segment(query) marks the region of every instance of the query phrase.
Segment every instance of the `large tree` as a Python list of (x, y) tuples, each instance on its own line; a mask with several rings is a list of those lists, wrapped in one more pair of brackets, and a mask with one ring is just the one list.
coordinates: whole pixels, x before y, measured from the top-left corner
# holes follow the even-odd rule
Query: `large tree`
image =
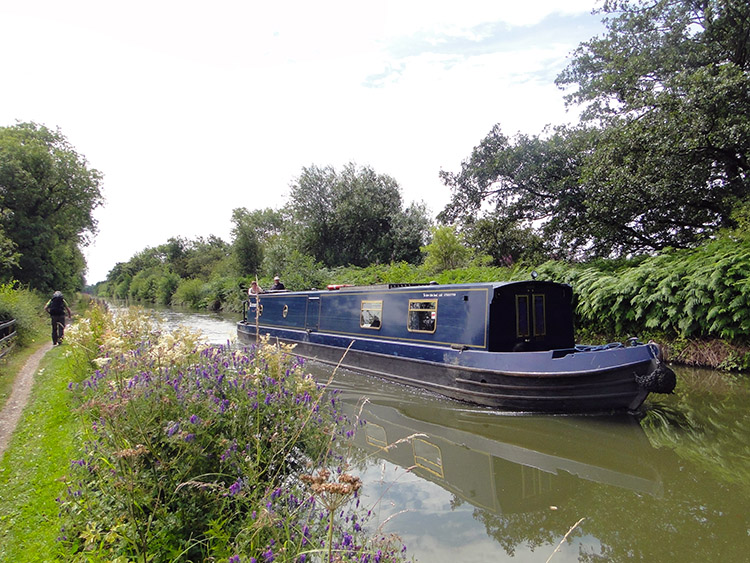
[[(583, 180), (603, 194), (601, 198), (591, 198), (591, 206), (599, 207), (598, 216), (609, 214), (611, 223), (622, 227), (623, 250), (672, 246), (689, 246), (721, 227), (732, 225), (731, 210), (750, 195), (750, 4), (747, 0), (607, 0), (603, 6), (608, 33), (580, 45), (570, 66), (557, 78), (560, 86), (573, 86), (567, 101), (584, 105), (584, 119), (602, 126), (604, 132), (587, 164)], [(618, 247), (615, 240), (602, 246)]]
[(582, 169), (598, 136), (596, 129), (559, 127), (546, 137), (520, 135), (510, 139), (496, 125), (473, 151), (471, 157), (462, 163), (460, 173), (441, 172), (442, 181), (452, 189), (452, 200), (437, 218), (442, 222), (461, 224), (468, 238), (479, 251), (492, 256), (497, 265), (521, 259), (538, 260), (545, 256), (539, 232), (550, 250), (586, 247), (591, 241), (594, 218), (589, 216), (589, 194), (581, 181)]
[(568, 250), (579, 255), (612, 255), (644, 252), (669, 246), (688, 248), (720, 228), (733, 225), (731, 211), (750, 196), (750, 4), (745, 0), (622, 0), (603, 3), (607, 33), (580, 45), (569, 67), (557, 78), (560, 86), (569, 88), (568, 103), (584, 105), (583, 125), (536, 137), (519, 136), (511, 141), (495, 127), (457, 174), (444, 173), (444, 182), (453, 189), (453, 200), (442, 216), (451, 221), (478, 213), (489, 201), (491, 212), (504, 221), (517, 220), (522, 227), (540, 228), (559, 251)]
[(388, 263), (394, 261), (415, 261), (419, 259), (419, 249), (424, 243), (430, 223), (424, 205), (414, 204), (404, 210), (399, 186), (391, 176), (377, 173), (369, 167), (358, 167), (350, 163), (339, 173), (331, 167), (321, 168), (313, 166), (304, 169), (290, 191), (290, 209), (293, 220), (294, 238), (302, 250), (327, 266), (365, 266), (375, 263)]
[(100, 191), (101, 173), (89, 167), (84, 157), (78, 154), (61, 133), (33, 123), (23, 123), (10, 127), (0, 128), (0, 220), (6, 236), (12, 241), (18, 254), (17, 264), (11, 268), (11, 275), (20, 281), (42, 290), (61, 289), (78, 289), (82, 287), (85, 264), (80, 248), (88, 243), (97, 225), (92, 211), (103, 203)]
[(237, 208), (232, 211), (233, 235), (232, 250), (238, 272), (242, 276), (259, 274), (264, 254), (264, 246), (279, 235), (282, 231), (285, 221), (282, 211), (270, 209), (271, 208), (250, 211), (245, 208)]

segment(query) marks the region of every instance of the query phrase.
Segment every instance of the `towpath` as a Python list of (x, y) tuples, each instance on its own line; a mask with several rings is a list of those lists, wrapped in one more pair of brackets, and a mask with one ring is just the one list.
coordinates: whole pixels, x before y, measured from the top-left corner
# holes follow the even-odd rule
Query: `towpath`
[(0, 414), (0, 460), (8, 446), (11, 438), (30, 396), (34, 381), (34, 376), (38, 369), (41, 360), (52, 347), (52, 343), (46, 343), (29, 357), (22, 368), (15, 381), (10, 395)]

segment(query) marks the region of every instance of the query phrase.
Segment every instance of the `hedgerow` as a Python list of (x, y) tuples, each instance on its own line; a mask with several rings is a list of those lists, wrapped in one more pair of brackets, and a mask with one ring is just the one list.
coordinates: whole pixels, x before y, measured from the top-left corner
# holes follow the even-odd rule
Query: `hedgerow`
[(738, 342), (747, 342), (750, 334), (750, 239), (727, 236), (713, 241), (697, 250), (670, 250), (644, 260), (634, 267), (622, 267), (613, 271), (595, 266), (565, 264), (557, 262), (549, 262), (539, 268), (540, 277), (568, 283), (573, 286), (576, 295), (579, 324), (591, 330), (612, 334), (637, 334), (648, 330), (672, 338), (716, 338)]
[(42, 320), (44, 300), (38, 293), (23, 288), (16, 282), (0, 283), (0, 322), (15, 319), (18, 339), (21, 344), (25, 344), (36, 332)]

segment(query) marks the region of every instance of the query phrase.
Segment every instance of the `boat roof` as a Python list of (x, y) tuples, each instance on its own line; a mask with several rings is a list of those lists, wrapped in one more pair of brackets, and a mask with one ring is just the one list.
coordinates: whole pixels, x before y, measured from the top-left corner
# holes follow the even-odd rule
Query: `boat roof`
[(306, 293), (317, 292), (321, 293), (338, 292), (357, 292), (380, 291), (409, 288), (413, 289), (436, 290), (463, 290), (473, 288), (493, 288), (509, 285), (528, 283), (556, 283), (552, 282), (529, 279), (525, 280), (483, 282), (440, 284), (436, 282), (418, 283), (397, 283), (362, 285), (338, 284), (330, 284), (324, 289), (313, 288), (313, 289), (291, 292), (287, 290), (274, 291), (272, 290), (264, 292), (269, 294), (280, 293)]

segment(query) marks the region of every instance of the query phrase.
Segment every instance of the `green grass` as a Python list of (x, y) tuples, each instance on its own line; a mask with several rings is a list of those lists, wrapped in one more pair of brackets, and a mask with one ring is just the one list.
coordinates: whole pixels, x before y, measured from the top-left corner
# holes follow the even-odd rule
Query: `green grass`
[(73, 377), (63, 358), (65, 346), (54, 349), (45, 356), (36, 375), (32, 395), (9, 446), (0, 462), (0, 561), (26, 562), (53, 561), (58, 548), (56, 540), (59, 534), (58, 507), (56, 501), (62, 486), (61, 477), (67, 473), (73, 449), (73, 437), (76, 427), (74, 415), (70, 409), (70, 393), (66, 387)]

